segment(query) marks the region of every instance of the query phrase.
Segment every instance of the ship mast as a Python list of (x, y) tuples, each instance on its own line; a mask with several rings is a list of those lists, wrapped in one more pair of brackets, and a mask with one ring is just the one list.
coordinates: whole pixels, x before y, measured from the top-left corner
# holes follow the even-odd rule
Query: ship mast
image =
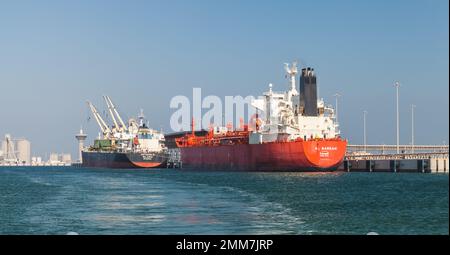
[(285, 68), (286, 74), (287, 72), (286, 79), (289, 75), (290, 81), (290, 88), (289, 93), (290, 91), (291, 96), (295, 96), (299, 94), (297, 90), (296, 89), (296, 83), (295, 78), (298, 72), (297, 66), (297, 62), (293, 62), (291, 66), (289, 66), (289, 63), (285, 63)]
[(140, 109), (140, 112), (138, 116), (139, 121), (139, 125), (140, 127), (144, 127), (145, 122), (144, 124), (144, 122), (145, 116), (143, 112), (143, 109)]

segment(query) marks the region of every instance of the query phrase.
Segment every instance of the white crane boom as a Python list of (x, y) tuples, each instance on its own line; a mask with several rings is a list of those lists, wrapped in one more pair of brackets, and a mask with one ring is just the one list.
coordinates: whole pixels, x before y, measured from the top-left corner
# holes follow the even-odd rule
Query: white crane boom
[(119, 126), (115, 117), (114, 114), (112, 107), (107, 98), (107, 96), (103, 96), (105, 100), (110, 113), (111, 117), (116, 128), (116, 129), (120, 129), (120, 126)]
[(127, 128), (125, 124), (119, 114), (113, 103), (109, 97), (110, 96), (106, 96), (107, 101), (108, 100), (111, 107), (115, 114), (121, 125), (121, 128), (125, 131), (127, 131)]
[(91, 102), (87, 101), (88, 106), (89, 104), (90, 109), (96, 120), (103, 134), (105, 135), (111, 132), (111, 131), (106, 123), (101, 117), (94, 105)]

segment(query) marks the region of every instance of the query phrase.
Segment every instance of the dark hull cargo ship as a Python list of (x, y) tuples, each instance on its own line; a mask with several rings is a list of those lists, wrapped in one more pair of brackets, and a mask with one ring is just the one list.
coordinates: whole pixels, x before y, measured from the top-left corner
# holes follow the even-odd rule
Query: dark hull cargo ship
[(110, 98), (106, 96), (104, 98), (108, 107), (110, 115), (113, 121), (113, 125), (109, 126), (102, 118), (95, 107), (89, 101), (88, 104), (104, 136), (94, 140), (94, 145), (87, 148), (82, 149), (82, 167), (120, 168), (156, 168), (165, 167), (167, 162), (166, 149), (164, 143), (164, 137), (162, 133), (148, 127), (144, 121), (144, 116), (142, 110), (137, 119), (131, 118), (126, 126), (121, 118)]

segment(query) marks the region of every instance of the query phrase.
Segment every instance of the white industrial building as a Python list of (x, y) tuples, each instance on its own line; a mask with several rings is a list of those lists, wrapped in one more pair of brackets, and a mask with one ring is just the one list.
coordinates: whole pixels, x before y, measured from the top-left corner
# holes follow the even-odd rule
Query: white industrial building
[(48, 164), (51, 165), (69, 165), (72, 163), (71, 154), (67, 153), (51, 153), (49, 159)]
[(1, 148), (2, 154), (0, 158), (4, 163), (9, 164), (7, 163), (14, 164), (22, 164), (27, 165), (31, 164), (31, 143), (24, 138), (12, 138), (10, 134), (6, 134), (4, 139), (2, 142), (2, 146)]

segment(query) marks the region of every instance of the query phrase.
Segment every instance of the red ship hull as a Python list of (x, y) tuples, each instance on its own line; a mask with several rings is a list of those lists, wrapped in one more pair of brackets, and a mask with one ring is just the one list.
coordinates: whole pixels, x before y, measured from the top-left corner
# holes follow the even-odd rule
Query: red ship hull
[(333, 171), (342, 163), (346, 150), (347, 142), (344, 140), (311, 140), (307, 141), (280, 142), (257, 144), (244, 144), (209, 146), (203, 146), (181, 147), (181, 160), (184, 167), (198, 169), (236, 171)]

